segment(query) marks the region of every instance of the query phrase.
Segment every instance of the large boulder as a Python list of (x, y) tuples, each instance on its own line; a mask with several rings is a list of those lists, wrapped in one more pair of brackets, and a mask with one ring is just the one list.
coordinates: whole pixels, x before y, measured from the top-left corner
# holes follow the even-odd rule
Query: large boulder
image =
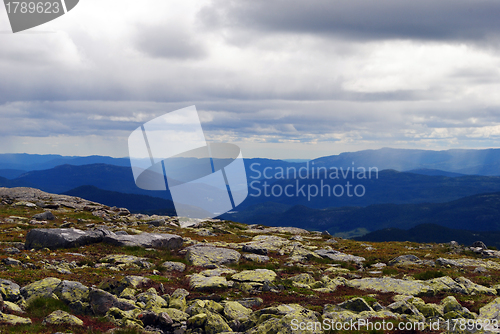
[(232, 330), (223, 317), (216, 313), (208, 312), (206, 313), (207, 317), (205, 323), (204, 330), (205, 328), (205, 333), (210, 334), (218, 334), (224, 332), (232, 332)]
[(257, 282), (262, 283), (267, 281), (271, 282), (275, 280), (277, 275), (274, 271), (266, 269), (257, 269), (253, 270), (245, 270), (231, 276), (232, 279), (237, 281), (244, 282)]
[(28, 232), (26, 236), (25, 249), (35, 249), (46, 248), (53, 249), (78, 247), (94, 243), (101, 242), (104, 238), (105, 234), (110, 233), (110, 232), (104, 229), (99, 229), (84, 231), (73, 228), (58, 228), (48, 229), (42, 228), (40, 229), (33, 229)]
[(77, 317), (66, 312), (61, 310), (56, 310), (50, 314), (43, 320), (42, 324), (45, 325), (62, 325), (79, 326), (83, 326), (83, 321), (78, 318)]
[(195, 290), (204, 290), (218, 288), (228, 288), (228, 283), (225, 277), (217, 276), (206, 276), (198, 274), (192, 274), (189, 281), (190, 289)]
[(20, 291), (22, 296), (27, 300), (31, 298), (49, 298), (58, 299), (53, 293), (54, 289), (61, 283), (61, 279), (50, 277), (37, 281), (23, 287)]
[(10, 314), (5, 314), (0, 312), (0, 323), (3, 324), (13, 325), (30, 324), (32, 323), (31, 319), (27, 318), (25, 318)]
[(82, 314), (86, 313), (89, 308), (89, 288), (85, 286), (79, 282), (63, 280), (56, 287), (53, 292), (58, 298), (67, 304), (74, 313), (78, 314)]
[(186, 257), (190, 264), (195, 266), (199, 266), (209, 268), (215, 267), (226, 264), (237, 263), (241, 257), (240, 253), (234, 250), (230, 249), (216, 247), (206, 246), (199, 246), (195, 245), (188, 248), (187, 250)]
[(159, 234), (143, 233), (136, 235), (118, 235), (113, 233), (105, 236), (104, 238), (104, 242), (117, 246), (137, 246), (147, 248), (161, 248), (173, 250), (180, 248), (182, 245), (183, 240), (180, 236), (172, 234)]

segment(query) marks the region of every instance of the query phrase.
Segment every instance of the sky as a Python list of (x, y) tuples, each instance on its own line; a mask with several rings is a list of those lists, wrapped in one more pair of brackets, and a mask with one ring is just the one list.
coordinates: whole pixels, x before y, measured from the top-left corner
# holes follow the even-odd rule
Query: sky
[(361, 1), (357, 0), (211, 0), (145, 0), (82, 0), (74, 9), (58, 19), (24, 32), (12, 34), (5, 8), (0, 5), (0, 153), (128, 156), (127, 140), (132, 131), (151, 119), (181, 108), (196, 104), (207, 141), (234, 143), (241, 147), (243, 156), (282, 159), (308, 159), (345, 152), (386, 147), (442, 150), (454, 148), (479, 148), (500, 147), (500, 4), (498, 0), (423, 0), (411, 2), (398, 0)]

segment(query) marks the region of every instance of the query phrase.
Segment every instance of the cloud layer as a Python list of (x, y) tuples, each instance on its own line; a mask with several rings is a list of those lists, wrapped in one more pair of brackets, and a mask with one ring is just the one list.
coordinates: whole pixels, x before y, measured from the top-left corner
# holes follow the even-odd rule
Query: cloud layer
[(144, 4), (128, 0), (87, 0), (63, 17), (25, 33), (11, 34), (5, 11), (0, 7), (0, 131), (0, 152), (57, 153), (75, 155), (99, 154), (127, 156), (126, 138), (140, 124), (164, 113), (195, 104), (200, 112), (207, 138), (214, 141), (227, 141), (239, 144), (247, 156), (283, 158), (310, 158), (347, 151), (388, 146), (395, 147), (442, 149), (461, 147), (498, 147), (500, 135), (500, 22), (495, 14), (500, 12), (500, 3), (492, 0), (479, 1), (445, 0), (434, 2), (426, 0), (410, 3), (393, 0), (367, 1), (339, 1), (258, 0), (168, 1), (152, 0)]

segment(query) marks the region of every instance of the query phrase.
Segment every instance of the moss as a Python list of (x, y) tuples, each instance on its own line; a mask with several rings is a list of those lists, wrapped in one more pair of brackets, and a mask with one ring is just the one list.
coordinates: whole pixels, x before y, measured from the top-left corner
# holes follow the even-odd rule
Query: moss
[(69, 312), (69, 307), (65, 303), (60, 300), (53, 299), (49, 298), (42, 297), (40, 298), (36, 298), (30, 301), (31, 302), (27, 305), (26, 312), (30, 317), (41, 318), (45, 317), (54, 311), (59, 310), (65, 311)]
[(414, 276), (415, 279), (422, 280), (427, 280), (440, 277), (447, 276), (441, 271), (428, 270), (428, 271), (417, 273)]

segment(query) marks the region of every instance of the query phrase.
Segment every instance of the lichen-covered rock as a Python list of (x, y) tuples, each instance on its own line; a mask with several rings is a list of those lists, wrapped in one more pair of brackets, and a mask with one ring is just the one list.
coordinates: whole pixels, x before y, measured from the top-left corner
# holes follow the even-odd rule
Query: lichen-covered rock
[(207, 311), (215, 313), (222, 313), (224, 309), (224, 307), (220, 304), (214, 301), (210, 300), (196, 300), (189, 304), (189, 305), (186, 311), (191, 316), (202, 313), (206, 313)]
[(189, 294), (189, 292), (184, 289), (176, 289), (171, 295), (169, 300), (168, 307), (178, 309), (182, 311), (185, 311), (187, 307), (186, 298)]
[(115, 296), (103, 290), (97, 289), (91, 289), (89, 293), (89, 298), (90, 306), (94, 314), (101, 316), (105, 315), (111, 307), (115, 307), (125, 311), (131, 310), (137, 308), (131, 302), (123, 299), (119, 299)]
[(409, 254), (405, 255), (402, 255), (395, 258), (389, 261), (388, 264), (390, 266), (401, 265), (399, 266), (416, 265), (422, 264), (422, 262), (417, 256)]
[[(126, 311), (121, 310), (115, 307), (111, 307), (106, 314), (106, 318), (118, 326), (129, 327), (142, 328), (144, 324), (143, 322), (144, 318), (144, 313), (137, 309)], [(153, 313), (156, 319), (157, 321), (157, 315)]]
[(403, 295), (414, 295), (425, 294), (430, 292), (429, 286), (419, 281), (396, 279), (388, 277), (383, 277), (379, 278), (367, 278), (348, 280), (345, 284), (350, 287), (357, 288), (363, 290), (373, 290), (381, 292), (390, 292)]
[(31, 319), (17, 316), (16, 315), (1, 313), (0, 311), (0, 324), (17, 325), (26, 324), (30, 324), (32, 323)]
[(228, 283), (225, 277), (217, 276), (208, 277), (203, 275), (198, 274), (194, 274), (190, 276), (189, 284), (191, 290), (203, 290), (217, 288), (228, 288)]
[(204, 325), (205, 333), (208, 334), (218, 334), (224, 332), (234, 332), (224, 319), (223, 317), (216, 313), (210, 312), (206, 312), (207, 317)]
[(489, 288), (475, 283), (468, 279), (464, 277), (459, 277), (455, 279), (457, 283), (465, 287), (467, 294), (471, 295), (478, 294), (495, 295), (497, 294), (497, 290), (493, 288)]
[(236, 273), (236, 270), (231, 269), (227, 268), (219, 268), (215, 269), (210, 269), (199, 272), (199, 274), (207, 277), (218, 276), (227, 275), (231, 275)]
[(229, 301), (225, 303), (224, 304), (224, 315), (227, 319), (232, 320), (236, 320), (240, 322), (245, 322), (243, 321), (249, 320), (248, 319), (252, 313), (252, 310), (246, 307), (245, 307), (238, 302), (233, 301)]
[(4, 279), (0, 279), (0, 293), (4, 300), (12, 302), (16, 302), (20, 299), (22, 298), (19, 285), (11, 281)]
[(187, 325), (192, 328), (199, 328), (203, 327), (205, 323), (207, 318), (207, 314), (203, 313), (199, 313), (189, 318), (187, 322)]
[(354, 312), (373, 311), (373, 310), (369, 305), (363, 298), (357, 297), (352, 299), (351, 299), (344, 302), (338, 305), (340, 307), (346, 310), (352, 311)]
[(251, 254), (243, 254), (242, 256), (245, 260), (260, 263), (264, 263), (269, 261), (270, 259), (269, 257), (264, 255), (253, 254), (249, 253)]
[(481, 308), (480, 307), (478, 319), (484, 319), (495, 320), (500, 322), (500, 297), (498, 297), (486, 305)]
[(125, 266), (136, 265), (142, 268), (149, 268), (152, 266), (150, 262), (148, 262), (146, 258), (137, 257), (132, 255), (118, 254), (113, 254), (105, 257), (100, 260), (102, 262), (106, 262), (114, 264), (120, 266)]
[(162, 264), (162, 266), (168, 271), (175, 271), (182, 272), (185, 270), (186, 266), (184, 263), (180, 262), (167, 261)]
[[(313, 324), (318, 321), (319, 314), (296, 304), (287, 304), (265, 309), (255, 312), (255, 316), (260, 316), (263, 321), (259, 321), (259, 324), (246, 332), (248, 334), (265, 334), (269, 333), (284, 334), (307, 334), (319, 334), (324, 332)], [(300, 328), (302, 322), (305, 326), (309, 325), (311, 326)]]
[(78, 282), (63, 280), (56, 287), (53, 292), (58, 298), (67, 304), (74, 313), (78, 314), (82, 314), (86, 313), (89, 308), (89, 288)]
[(144, 309), (152, 311), (156, 313), (160, 313), (165, 311), (165, 309), (169, 307), (169, 303), (163, 298), (159, 296), (154, 288), (150, 288), (145, 292), (137, 295), (137, 302), (144, 303)]
[(500, 263), (488, 260), (489, 261), (478, 259), (462, 258), (458, 259), (454, 259), (438, 258), (436, 261), (437, 264), (446, 267), (477, 267), (481, 266), (488, 269), (500, 270)]
[(289, 260), (293, 262), (305, 262), (316, 258), (317, 259), (321, 259), (321, 256), (315, 253), (304, 247), (303, 246), (303, 245), (299, 243), (295, 243), (292, 250), (290, 254)]
[(244, 282), (258, 282), (262, 283), (266, 281), (271, 282), (275, 280), (277, 275), (274, 271), (266, 269), (257, 269), (253, 270), (245, 270), (231, 276), (232, 279), (237, 281)]
[(298, 275), (297, 275), (290, 278), (291, 281), (297, 283), (304, 285), (309, 285), (315, 282), (314, 278), (309, 274), (307, 273), (303, 273)]
[(331, 247), (330, 247), (318, 250), (314, 252), (324, 258), (328, 258), (334, 261), (347, 262), (351, 262), (360, 263), (365, 261), (365, 258), (344, 253), (331, 249)]
[(61, 310), (56, 310), (50, 314), (45, 318), (44, 319), (42, 323), (44, 325), (62, 325), (79, 326), (83, 326), (83, 321), (75, 316)]
[(462, 307), (463, 308), (459, 302), (458, 302), (454, 296), (448, 296), (442, 300), (440, 304), (442, 305), (444, 313), (447, 313), (453, 311), (462, 311)]
[(245, 244), (242, 249), (243, 251), (261, 255), (267, 255), (271, 251), (277, 251), (286, 245), (290, 243), (290, 241), (284, 238), (278, 236), (270, 235), (258, 235), (253, 238), (252, 241)]
[(227, 264), (238, 263), (241, 256), (239, 252), (231, 249), (222, 248), (207, 246), (200, 246), (196, 245), (188, 248), (186, 255), (186, 259), (188, 260), (191, 265), (203, 267), (208, 268), (213, 268), (222, 265)]
[(13, 303), (8, 301), (3, 301), (3, 311), (7, 313), (17, 312), (18, 313), (24, 313), (24, 312), (21, 307), (16, 304)]
[(166, 313), (167, 313), (174, 323), (179, 323), (185, 321), (187, 321), (189, 317), (189, 314), (180, 310), (173, 308), (168, 308), (163, 311)]
[(23, 287), (20, 291), (25, 300), (27, 300), (31, 298), (35, 298), (44, 297), (58, 299), (53, 293), (54, 289), (61, 283), (61, 280), (57, 278), (49, 277), (44, 279), (34, 282)]

